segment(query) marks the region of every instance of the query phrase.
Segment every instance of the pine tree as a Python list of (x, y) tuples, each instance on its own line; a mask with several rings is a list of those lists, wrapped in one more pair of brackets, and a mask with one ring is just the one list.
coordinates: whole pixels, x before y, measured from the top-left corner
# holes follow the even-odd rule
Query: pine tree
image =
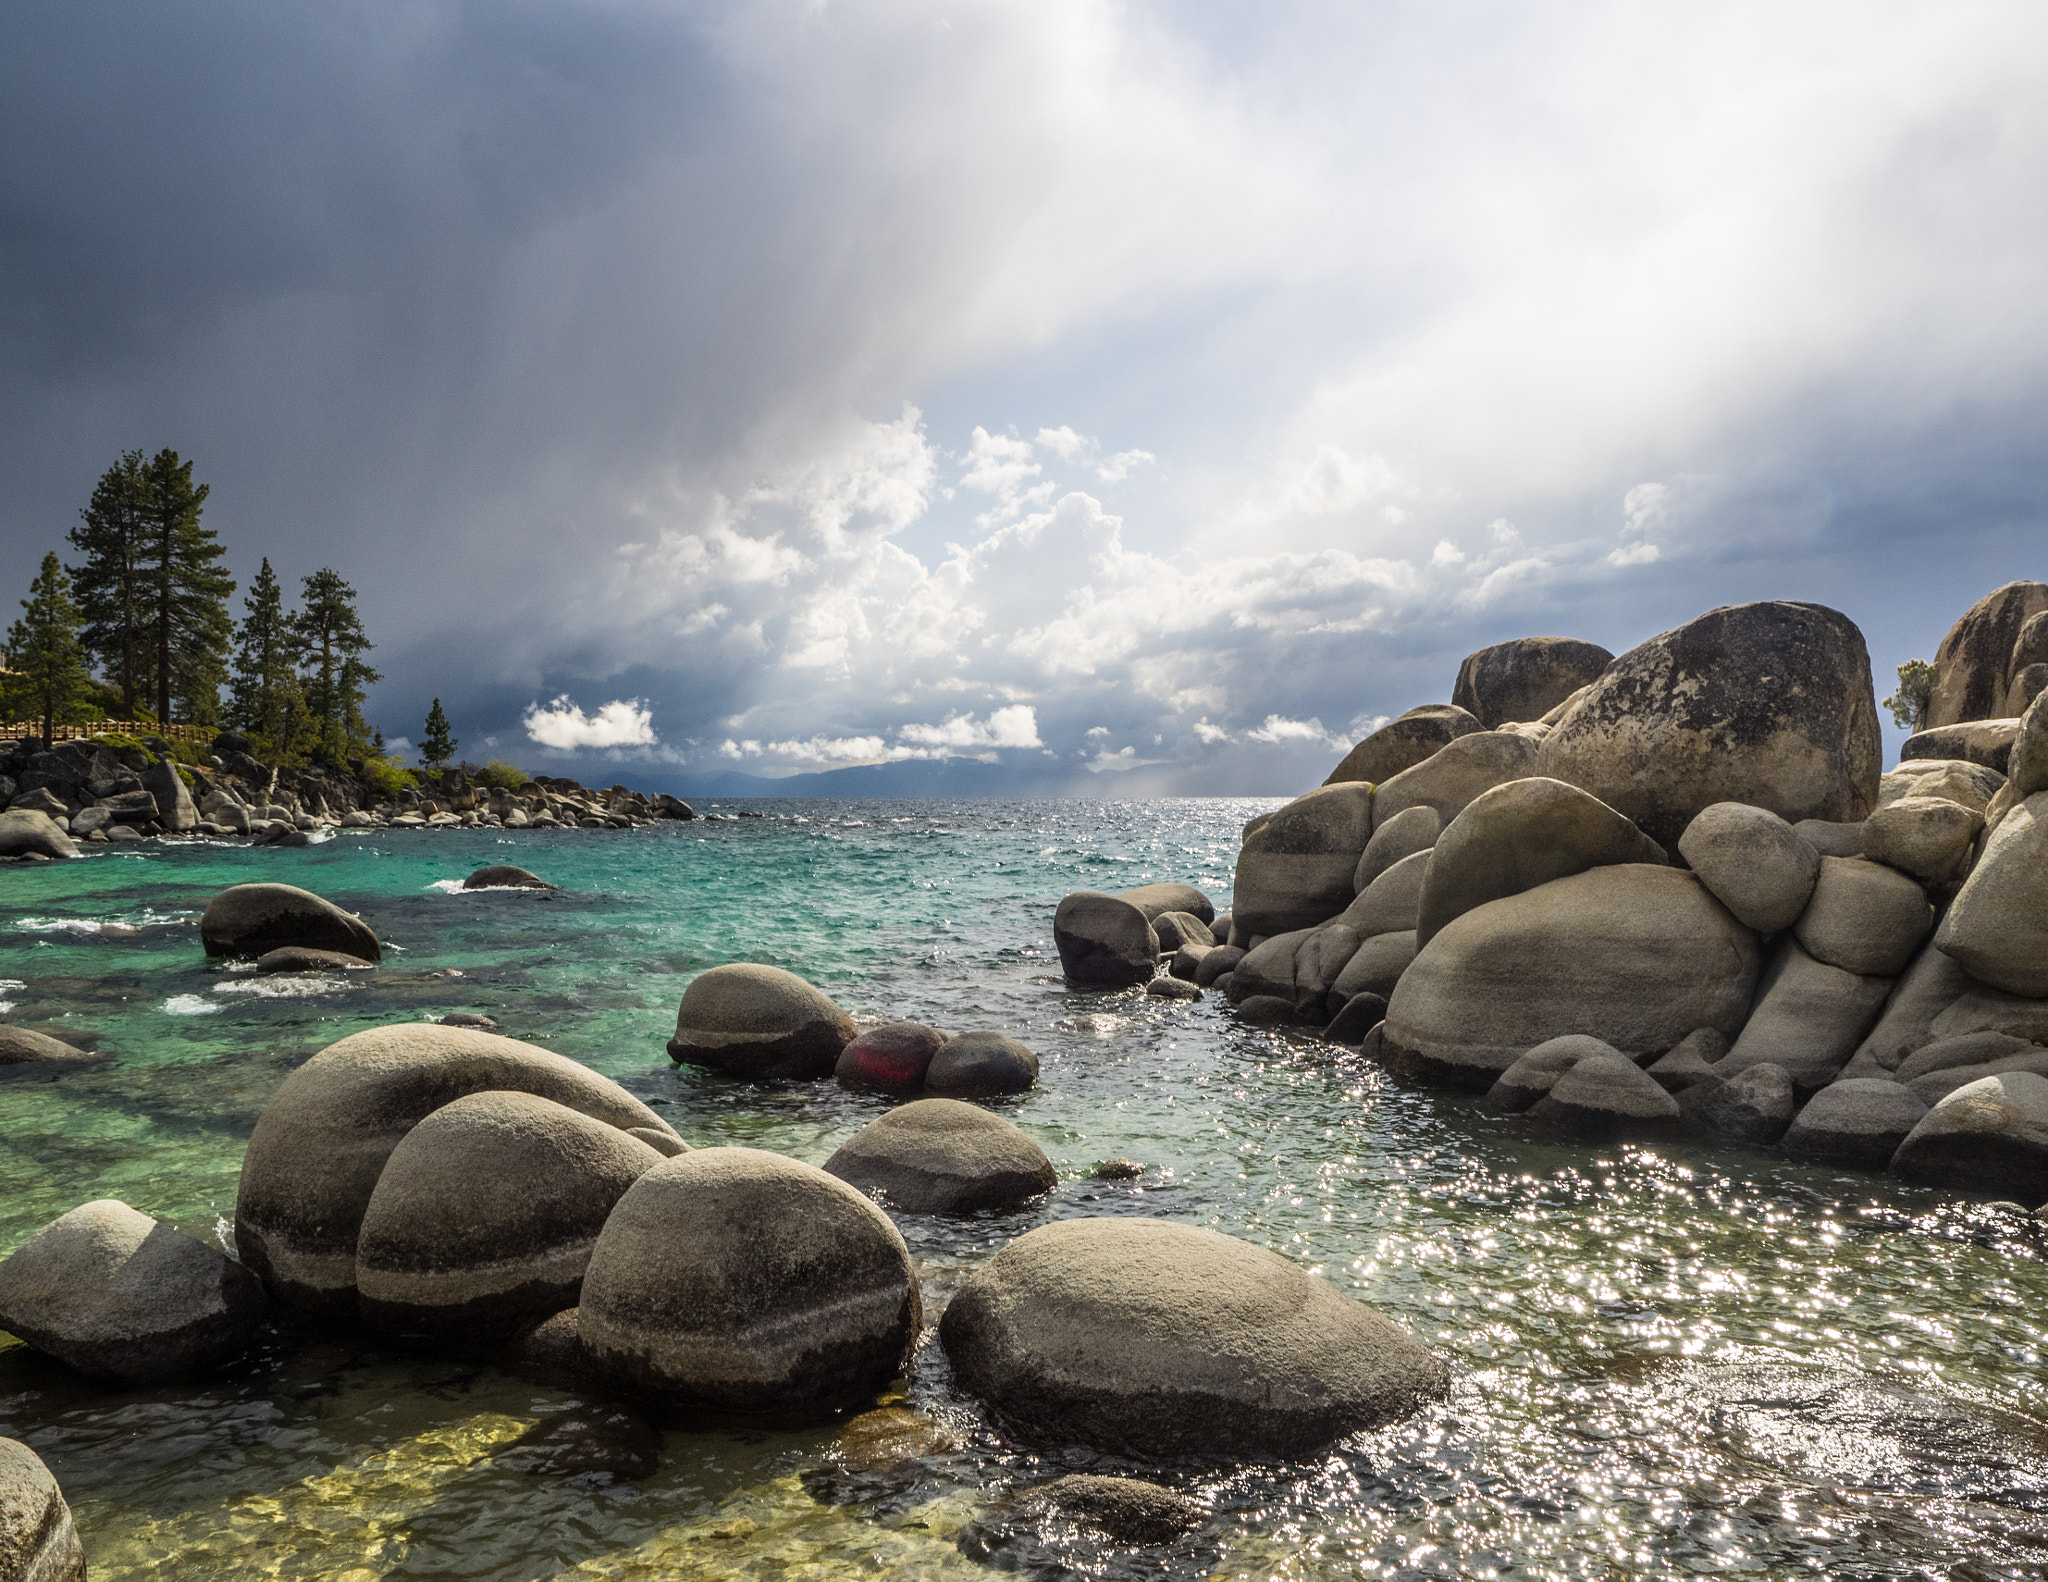
[(321, 746), (331, 760), (342, 761), (359, 724), (361, 701), (368, 686), (383, 678), (359, 658), (372, 648), (355, 608), (355, 591), (332, 569), (324, 568), (302, 580), (302, 608), (290, 618), (293, 634), (300, 649), (307, 702), (319, 726)]
[(238, 630), (230, 697), (230, 719), (238, 728), (253, 732), (283, 750), (294, 699), (298, 697), (296, 666), (299, 654), (290, 619), (284, 609), (280, 584), (266, 557), (244, 598), (246, 615)]
[(68, 567), (82, 623), (79, 642), (121, 694), (125, 717), (133, 719), (155, 691), (154, 649), (149, 639), (150, 592), (145, 576), (143, 511), (146, 488), (144, 454), (128, 451), (102, 475), (68, 540), (84, 557), (83, 563)]
[(226, 603), (236, 583), (217, 562), (225, 552), (213, 531), (202, 526), (201, 513), (209, 489), (192, 483), (192, 465), (167, 448), (143, 466), (141, 505), (142, 548), (140, 557), (148, 599), (147, 616), (152, 643), (158, 720), (170, 722), (174, 697), (188, 717), (205, 722), (216, 712), (218, 691), (235, 630)]
[(422, 765), (433, 768), (447, 764), (454, 756), (458, 743), (450, 732), (450, 724), (437, 696), (432, 703), (419, 749)]
[(26, 614), (11, 625), (6, 645), (7, 660), (41, 708), (44, 741), (51, 740), (58, 715), (67, 711), (88, 680), (78, 636), (80, 613), (71, 596), (70, 582), (55, 552), (46, 553), (29, 598), (20, 602)]

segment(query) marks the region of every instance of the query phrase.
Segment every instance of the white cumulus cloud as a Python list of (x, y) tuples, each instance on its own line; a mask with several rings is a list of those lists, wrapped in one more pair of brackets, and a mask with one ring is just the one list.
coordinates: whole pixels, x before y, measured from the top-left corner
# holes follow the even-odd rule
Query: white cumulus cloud
[(537, 703), (529, 706), (523, 721), (530, 739), (543, 746), (558, 749), (604, 749), (655, 744), (656, 740), (651, 711), (638, 700), (613, 699), (588, 715), (565, 694), (544, 707)]

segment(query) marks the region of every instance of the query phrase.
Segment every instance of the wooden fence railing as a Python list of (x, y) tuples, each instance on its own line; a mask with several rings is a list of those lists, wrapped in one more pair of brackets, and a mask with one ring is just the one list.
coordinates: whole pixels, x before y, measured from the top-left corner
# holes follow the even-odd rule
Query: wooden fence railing
[[(138, 737), (153, 735), (172, 740), (209, 742), (220, 733), (221, 726), (165, 725), (153, 722), (108, 720), (71, 724), (57, 723), (53, 728), (55, 742), (81, 739), (109, 733)], [(0, 742), (18, 740), (29, 737), (41, 739), (44, 733), (40, 718), (0, 724)]]

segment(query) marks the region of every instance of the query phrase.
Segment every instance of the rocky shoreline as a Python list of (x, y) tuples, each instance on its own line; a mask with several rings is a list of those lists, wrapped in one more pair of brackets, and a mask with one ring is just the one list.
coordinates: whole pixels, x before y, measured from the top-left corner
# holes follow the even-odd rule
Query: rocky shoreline
[(224, 732), (209, 745), (205, 767), (178, 763), (171, 745), (160, 739), (102, 741), (86, 738), (47, 747), (38, 740), (17, 742), (0, 759), (0, 858), (47, 860), (78, 855), (79, 843), (118, 844), (169, 834), (274, 844), (306, 844), (328, 830), (627, 828), (699, 817), (689, 804), (666, 794), (646, 795), (619, 785), (600, 791), (561, 777), (539, 776), (514, 789), (449, 770), (425, 788), (408, 786), (390, 795), (358, 774), (266, 765), (252, 755), (248, 739)]

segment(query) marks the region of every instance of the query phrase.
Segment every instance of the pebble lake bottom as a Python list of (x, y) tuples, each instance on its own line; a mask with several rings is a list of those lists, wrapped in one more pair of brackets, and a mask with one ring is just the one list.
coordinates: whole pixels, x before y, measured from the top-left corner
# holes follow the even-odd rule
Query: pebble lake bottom
[[(669, 1063), (663, 1048), (690, 975), (723, 961), (758, 960), (800, 971), (865, 1023), (903, 1019), (1013, 1033), (1042, 1057), (1038, 1090), (992, 1104), (1042, 1143), (1062, 1183), (1024, 1211), (950, 1221), (897, 1214), (924, 1285), (927, 1327), (909, 1377), (876, 1411), (810, 1429), (710, 1423), (660, 1432), (607, 1415), (601, 1402), (462, 1362), (389, 1353), (356, 1335), (286, 1323), (260, 1352), (198, 1385), (106, 1391), (0, 1338), (0, 1433), (27, 1441), (62, 1481), (96, 1578), (556, 1579), (1085, 1577), (1998, 1578), (2048, 1574), (2048, 1246), (2034, 1220), (1891, 1181), (1719, 1146), (1585, 1149), (1462, 1095), (1416, 1092), (1311, 1035), (1244, 1028), (1215, 994), (1193, 1004), (1064, 988), (1050, 931), (1064, 893), (1186, 879), (1226, 904), (1240, 824), (1273, 801), (730, 802), (765, 817), (618, 831), (348, 833), (303, 851), (153, 842), (0, 873), (0, 998), (7, 1021), (97, 1035), (112, 1059), (57, 1079), (0, 1080), (0, 1252), (83, 1200), (116, 1196), (205, 1239), (228, 1235), (244, 1141), (287, 1071), (357, 1029), (469, 1010), (621, 1081), (697, 1145), (748, 1144), (818, 1163), (888, 1103), (821, 1083), (751, 1087)], [(1146, 1214), (1212, 1227), (1277, 1250), (1393, 1316), (1453, 1361), (1448, 1401), (1303, 1462), (1143, 1461), (1015, 1443), (954, 1389), (931, 1326), (964, 1275), (1013, 1237), (1052, 1218)], [(364, 915), (392, 948), (376, 974), (267, 979), (207, 963), (195, 925), (213, 892), (251, 879), (296, 882)], [(1009, 1493), (1073, 1470), (1140, 1475), (1195, 1496), (1213, 1512), (1209, 1526), (1168, 1548), (1137, 1551), (988, 1514)], [(493, 861), (531, 867), (563, 892), (455, 892), (465, 874)], [(1123, 1154), (1148, 1166), (1137, 1182), (1091, 1182), (1096, 1163)]]

